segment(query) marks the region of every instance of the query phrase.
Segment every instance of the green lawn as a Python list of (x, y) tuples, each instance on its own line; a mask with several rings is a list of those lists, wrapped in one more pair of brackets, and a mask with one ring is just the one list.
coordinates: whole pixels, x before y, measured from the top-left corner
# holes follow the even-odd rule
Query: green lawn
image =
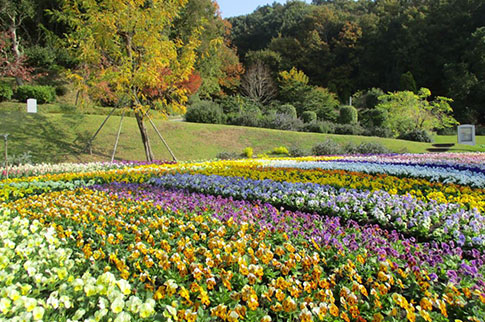
[[(7, 109), (0, 106), (0, 133), (9, 133), (9, 154), (19, 154), (30, 151), (35, 162), (52, 162), (109, 160), (111, 155), (120, 118), (120, 116), (112, 116), (93, 143), (93, 156), (84, 151), (87, 140), (99, 126), (105, 117), (104, 115), (73, 114), (49, 113), (27, 114), (21, 109)], [(266, 152), (278, 146), (297, 146), (306, 150), (329, 137), (342, 144), (368, 142), (379, 142), (395, 152), (425, 152), (432, 144), (411, 142), (407, 141), (370, 137), (316, 134), (233, 126), (201, 124), (172, 121), (163, 121), (159, 119), (154, 121), (179, 160), (198, 160), (215, 158), (218, 153), (223, 151), (240, 153), (247, 146), (253, 147), (255, 154)], [(125, 117), (118, 147), (117, 159), (141, 160), (145, 158), (135, 119), (130, 117)], [(148, 129), (156, 159), (170, 159), (170, 156), (148, 122)], [(485, 137), (478, 137), (478, 146), (454, 146), (452, 151), (485, 151)], [(456, 137), (437, 137), (436, 142), (456, 143)], [(0, 150), (3, 154), (3, 143)]]

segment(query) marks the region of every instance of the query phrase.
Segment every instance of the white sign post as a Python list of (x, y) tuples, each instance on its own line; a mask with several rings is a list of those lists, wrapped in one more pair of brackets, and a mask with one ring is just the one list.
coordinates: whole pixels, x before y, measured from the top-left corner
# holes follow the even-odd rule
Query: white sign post
[(468, 125), (462, 125), (458, 126), (458, 143), (461, 144), (474, 145), (476, 144), (475, 131), (475, 127), (474, 125), (470, 125), (466, 124)]
[(27, 113), (37, 113), (37, 100), (35, 99), (28, 99), (27, 102)]

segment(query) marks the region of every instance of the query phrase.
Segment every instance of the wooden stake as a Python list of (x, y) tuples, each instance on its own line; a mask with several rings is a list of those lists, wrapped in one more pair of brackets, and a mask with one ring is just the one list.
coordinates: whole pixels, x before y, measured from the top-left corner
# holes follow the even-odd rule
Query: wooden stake
[(4, 150), (5, 162), (6, 174), (6, 178), (7, 180), (9, 176), (8, 153), (7, 151), (8, 147), (8, 135), (10, 134), (3, 134), (4, 138), (5, 152)]
[(117, 135), (114, 147), (111, 159), (111, 163), (115, 162), (114, 161), (115, 156), (117, 148), (120, 135), (122, 126), (123, 119), (125, 114), (125, 110), (124, 109), (120, 120), (119, 127), (117, 134)]
[(157, 128), (154, 123), (151, 119), (149, 115), (145, 112), (145, 114), (147, 117), (152, 126), (155, 130), (161, 140), (171, 155), (174, 161), (178, 161), (177, 160), (174, 154), (161, 134)]
[(89, 148), (89, 153), (92, 154), (92, 142), (96, 137), (109, 118), (113, 113), (116, 109), (116, 107), (115, 106), (107, 116), (95, 133), (88, 142), (87, 148)]

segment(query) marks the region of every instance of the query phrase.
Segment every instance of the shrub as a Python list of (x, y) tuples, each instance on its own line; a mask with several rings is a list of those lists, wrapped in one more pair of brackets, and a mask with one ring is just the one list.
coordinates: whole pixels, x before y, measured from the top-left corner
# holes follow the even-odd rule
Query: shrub
[(481, 135), (479, 136), (485, 135), (485, 126), (478, 125), (477, 127), (476, 125), (475, 133), (476, 131), (476, 135)]
[(252, 158), (253, 154), (253, 149), (250, 147), (246, 147), (243, 151), (242, 155), (248, 158)]
[(56, 95), (59, 96), (63, 96), (67, 94), (68, 90), (68, 88), (67, 87), (63, 85), (58, 85), (60, 86), (56, 86), (55, 91)]
[(390, 153), (390, 150), (386, 148), (386, 147), (379, 143), (373, 142), (365, 142), (367, 143), (362, 143), (358, 145), (350, 144), (345, 147), (345, 152), (351, 154), (379, 154)]
[(317, 117), (316, 113), (312, 111), (304, 111), (302, 114), (302, 119), (304, 123), (310, 123), (316, 121)]
[(287, 115), (293, 118), (295, 118), (297, 117), (297, 113), (296, 109), (293, 105), (289, 104), (285, 104), (276, 107), (277, 114), (282, 114)]
[(382, 127), (388, 116), (388, 114), (386, 110), (378, 109), (370, 109), (363, 111), (360, 115), (360, 123), (367, 127)]
[(259, 127), (261, 126), (263, 117), (262, 117), (261, 113), (253, 112), (243, 112), (243, 113), (236, 115), (231, 115), (230, 124), (235, 125), (254, 127)]
[(304, 150), (297, 146), (291, 146), (289, 150), (289, 155), (293, 157), (299, 157), (306, 156), (307, 154)]
[(50, 103), (54, 102), (56, 98), (55, 89), (54, 87), (50, 86), (23, 85), (16, 88), (15, 98), (24, 103), (27, 99), (32, 98), (36, 99), (38, 104)]
[(337, 124), (335, 127), (335, 134), (352, 135), (361, 135), (364, 131), (364, 130), (360, 125), (354, 124), (356, 125), (346, 124)]
[(272, 113), (262, 118), (261, 123), (263, 127), (275, 129), (295, 131), (299, 131), (304, 127), (303, 123), (300, 119), (292, 117), (292, 116), (284, 114), (276, 114)]
[(221, 108), (217, 103), (210, 101), (198, 101), (188, 108), (184, 118), (189, 122), (201, 123), (224, 124), (224, 116), (223, 112)]
[(225, 160), (236, 159), (238, 158), (238, 155), (236, 154), (237, 153), (224, 151), (219, 153), (216, 156), (217, 159)]
[(219, 99), (217, 102), (221, 107), (222, 108), (224, 113), (227, 114), (239, 114), (246, 102), (245, 98), (238, 95), (236, 96), (227, 96)]
[(283, 146), (279, 146), (281, 147), (277, 147), (273, 149), (271, 153), (273, 154), (282, 155), (289, 155), (289, 152), (287, 148)]
[(25, 53), (27, 57), (27, 62), (29, 66), (38, 67), (47, 69), (51, 69), (55, 63), (56, 59), (56, 54), (55, 50), (49, 47), (43, 47), (38, 45), (34, 45), (26, 48)]
[(432, 137), (430, 133), (425, 130), (416, 129), (399, 136), (398, 138), (400, 139), (412, 141), (421, 142), (425, 142), (429, 143), (432, 142)]
[(393, 137), (393, 134), (391, 130), (387, 128), (377, 127), (370, 127), (372, 128), (365, 129), (363, 133), (363, 135), (368, 136), (374, 136), (378, 137), (389, 138)]
[(343, 153), (343, 149), (341, 145), (331, 139), (327, 139), (322, 143), (320, 143), (312, 147), (312, 154), (315, 155), (332, 155), (339, 154)]
[(9, 100), (11, 99), (13, 95), (13, 91), (11, 86), (7, 83), (0, 83), (0, 101)]
[(374, 109), (374, 108), (379, 102), (379, 97), (385, 94), (384, 91), (379, 88), (372, 88), (366, 91), (361, 91), (357, 92), (353, 97), (354, 98), (353, 102), (353, 105), (360, 110), (361, 109)]
[(358, 114), (357, 110), (353, 106), (349, 106), (345, 105), (340, 107), (338, 122), (342, 124), (356, 124), (358, 120)]

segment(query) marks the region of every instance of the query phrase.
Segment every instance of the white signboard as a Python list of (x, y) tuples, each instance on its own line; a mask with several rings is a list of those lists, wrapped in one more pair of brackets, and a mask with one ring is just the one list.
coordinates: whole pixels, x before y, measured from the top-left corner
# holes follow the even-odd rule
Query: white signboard
[(27, 113), (37, 113), (37, 100), (35, 99), (28, 99), (27, 102)]
[(476, 144), (475, 137), (475, 126), (473, 125), (461, 125), (459, 126), (458, 127), (458, 143), (461, 144), (475, 145)]

